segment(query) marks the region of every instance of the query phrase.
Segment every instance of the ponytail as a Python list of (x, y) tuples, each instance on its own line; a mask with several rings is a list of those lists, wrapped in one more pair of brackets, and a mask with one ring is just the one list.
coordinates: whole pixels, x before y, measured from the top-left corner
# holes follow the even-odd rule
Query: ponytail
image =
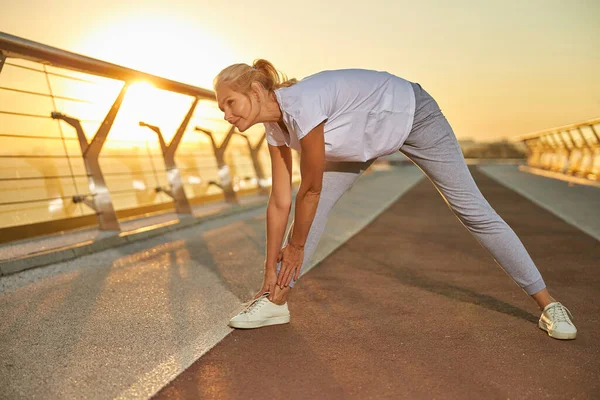
[(213, 84), (215, 90), (222, 84), (228, 84), (232, 90), (242, 93), (248, 93), (251, 88), (251, 84), (256, 81), (260, 83), (266, 90), (271, 91), (284, 87), (288, 87), (298, 82), (295, 78), (288, 79), (286, 75), (275, 69), (272, 63), (264, 59), (256, 59), (252, 66), (242, 63), (238, 64), (234, 64), (222, 70), (214, 79)]

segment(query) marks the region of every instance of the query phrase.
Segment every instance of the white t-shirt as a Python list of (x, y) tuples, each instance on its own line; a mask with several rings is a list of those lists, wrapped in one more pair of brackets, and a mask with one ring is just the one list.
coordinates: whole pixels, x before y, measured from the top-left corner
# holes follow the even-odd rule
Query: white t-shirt
[(410, 82), (386, 72), (354, 69), (324, 71), (308, 77), (289, 87), (275, 90), (276, 95), (289, 135), (284, 132), (276, 122), (265, 123), (266, 139), (269, 144), (276, 146), (285, 145), (300, 152), (300, 140), (320, 123), (326, 120), (324, 127), (325, 157), (327, 161), (366, 161), (396, 152), (403, 144), (411, 129), (415, 111), (415, 96)]

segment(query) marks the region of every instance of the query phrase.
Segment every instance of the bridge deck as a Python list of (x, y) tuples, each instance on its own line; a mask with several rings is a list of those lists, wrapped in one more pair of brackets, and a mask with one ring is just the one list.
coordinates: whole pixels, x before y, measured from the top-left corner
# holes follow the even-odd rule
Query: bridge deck
[[(600, 344), (599, 335), (600, 247), (597, 239), (572, 225), (585, 214), (591, 227), (600, 227), (597, 209), (600, 191), (590, 192), (579, 187), (547, 187), (510, 166), (484, 166), (471, 169), (485, 196), (519, 235), (539, 267), (551, 291), (571, 309), (580, 332), (576, 341), (562, 342), (551, 339), (536, 327), (538, 311), (534, 303), (520, 290), (458, 222), (426, 179), (413, 166), (378, 172), (363, 177), (335, 208), (315, 260), (324, 260), (301, 279), (290, 302), (292, 324), (251, 331), (231, 331), (225, 324), (242, 301), (247, 301), (260, 284), (262, 258), (264, 253), (264, 209), (255, 209), (66, 262), (0, 277), (0, 398), (125, 398), (252, 398), (271, 396), (347, 398), (521, 398), (535, 396), (555, 398), (593, 398), (599, 396)], [(579, 205), (570, 210), (559, 205), (566, 195)]]

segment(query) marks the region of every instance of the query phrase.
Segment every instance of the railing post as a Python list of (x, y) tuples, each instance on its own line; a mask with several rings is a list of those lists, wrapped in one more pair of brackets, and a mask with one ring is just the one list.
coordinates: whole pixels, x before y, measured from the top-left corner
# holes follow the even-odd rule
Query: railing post
[(0, 50), (0, 72), (1, 74), (6, 58), (6, 57)]
[(213, 182), (212, 183), (220, 187), (223, 191), (226, 202), (234, 204), (238, 203), (237, 197), (233, 187), (232, 179), (229, 168), (225, 161), (224, 156), (225, 151), (231, 139), (236, 126), (232, 126), (220, 146), (217, 145), (213, 134), (211, 131), (196, 126), (195, 130), (206, 134), (210, 139), (217, 163), (218, 169), (219, 183)]
[(586, 176), (584, 165), (585, 150), (587, 149), (587, 142), (585, 138), (579, 129), (576, 129), (582, 141), (582, 145), (578, 145), (575, 136), (572, 129), (568, 129), (567, 132), (569, 138), (573, 145), (574, 149), (570, 155), (574, 158), (575, 151), (574, 150), (577, 149), (580, 156), (571, 161), (569, 170), (566, 172), (573, 174)]
[(540, 160), (539, 139), (527, 139), (523, 141), (528, 151), (527, 165), (534, 166), (539, 166)]
[[(574, 174), (577, 172), (579, 165), (579, 160), (577, 157), (577, 151), (575, 151), (580, 149), (575, 140), (570, 129), (568, 129), (560, 133), (562, 140), (566, 147), (568, 152), (567, 159), (567, 163), (564, 169), (563, 173), (570, 174)], [(568, 140), (565, 139), (565, 132)]]
[(75, 128), (78, 136), (87, 173), (90, 192), (92, 195), (92, 201), (83, 196), (74, 196), (74, 202), (83, 202), (92, 208), (98, 216), (99, 226), (101, 230), (120, 230), (120, 226), (113, 205), (111, 197), (105, 182), (99, 162), (99, 155), (118, 112), (129, 84), (125, 83), (115, 101), (95, 135), (89, 144), (79, 120), (69, 117), (57, 112), (50, 113), (52, 118), (62, 120), (69, 124)]
[(596, 130), (595, 129), (593, 124), (592, 124), (590, 125), (589, 125), (596, 139), (598, 144), (600, 145), (600, 136)]
[[(574, 181), (581, 182), (581, 177), (585, 180), (598, 181), (600, 174), (600, 136), (595, 125), (600, 124), (600, 118), (575, 124), (545, 130), (522, 136), (519, 140), (529, 148), (529, 155), (527, 159), (527, 167), (519, 168), (525, 171), (529, 167), (553, 171), (563, 175), (572, 175)], [(585, 135), (583, 128), (591, 128), (592, 135)]]
[[(570, 152), (564, 139), (561, 132), (554, 132), (552, 138), (556, 142), (557, 146), (557, 150), (558, 164), (555, 169), (555, 170), (560, 172), (565, 173), (569, 167), (569, 156)], [(567, 157), (565, 162), (564, 155), (565, 151), (567, 152)]]
[(169, 145), (166, 145), (159, 127), (147, 124), (141, 121), (139, 123), (140, 126), (147, 127), (155, 132), (158, 136), (165, 165), (168, 180), (170, 187), (169, 189), (159, 187), (155, 190), (164, 192), (173, 199), (177, 214), (192, 214), (193, 212), (183, 186), (180, 172), (175, 161), (175, 154), (180, 142), (198, 103), (199, 99), (196, 97), (189, 110)]
[(546, 156), (543, 163), (542, 162), (542, 167), (549, 170), (553, 170), (553, 163), (555, 159), (556, 155), (556, 146), (550, 135), (545, 135), (540, 137), (540, 141), (542, 142), (544, 149), (544, 153)]
[(264, 172), (261, 164), (259, 158), (259, 153), (262, 146), (266, 138), (266, 131), (255, 145), (253, 147), (248, 136), (241, 133), (236, 133), (245, 139), (248, 145), (250, 155), (256, 175), (258, 181), (259, 193), (267, 196), (270, 192)]
[[(583, 167), (583, 159), (582, 162), (582, 173), (584, 177), (588, 177), (589, 175), (593, 175), (594, 157), (594, 151), (593, 142), (591, 143), (586, 139), (580, 126), (576, 128), (585, 146), (589, 153), (589, 161)], [(593, 125), (592, 128), (593, 130)]]
[[(591, 129), (595, 137), (597, 146), (593, 150), (592, 157), (593, 157), (591, 165), (591, 173), (595, 180), (600, 174), (600, 136), (595, 129), (593, 124), (588, 125)], [(598, 168), (597, 166), (598, 163)]]

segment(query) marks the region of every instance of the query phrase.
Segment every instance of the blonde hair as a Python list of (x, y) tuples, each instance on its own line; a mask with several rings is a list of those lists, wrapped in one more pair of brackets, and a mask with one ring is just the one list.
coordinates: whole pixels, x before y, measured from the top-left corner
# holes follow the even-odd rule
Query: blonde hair
[(224, 69), (217, 75), (213, 81), (213, 85), (214, 89), (223, 84), (227, 84), (233, 90), (245, 94), (250, 92), (252, 82), (259, 82), (266, 90), (271, 91), (284, 87), (288, 87), (298, 82), (295, 78), (290, 79), (283, 73), (275, 69), (272, 63), (264, 59), (258, 59), (254, 61), (252, 66), (242, 63), (230, 65)]

